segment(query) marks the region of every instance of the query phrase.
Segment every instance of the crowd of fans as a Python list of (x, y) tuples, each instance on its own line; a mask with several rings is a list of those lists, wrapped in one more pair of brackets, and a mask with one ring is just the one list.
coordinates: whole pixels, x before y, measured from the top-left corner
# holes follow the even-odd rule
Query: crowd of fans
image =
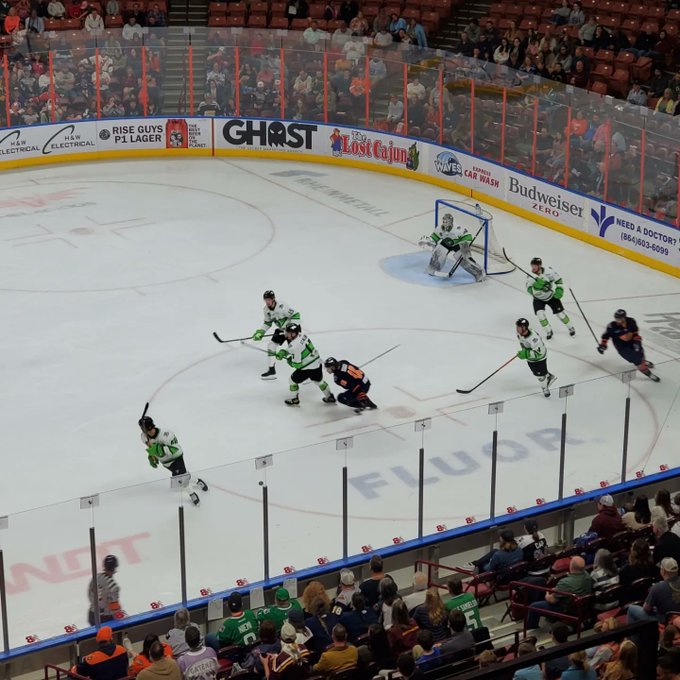
[[(453, 568), (454, 574), (445, 585), (430, 582), (426, 574), (417, 570), (404, 595), (377, 555), (370, 557), (370, 577), (358, 584), (352, 571), (341, 571), (338, 585), (330, 595), (319, 581), (308, 582), (298, 601), (282, 586), (275, 591), (273, 605), (252, 611), (245, 608), (241, 594), (233, 591), (225, 602), (229, 613), (217, 632), (202, 637), (186, 609), (176, 610), (173, 628), (164, 635), (148, 634), (139, 653), (114, 643), (111, 629), (104, 625), (97, 634), (98, 650), (74, 668), (79, 674), (98, 680), (114, 678), (209, 680), (217, 675), (252, 680), (298, 680), (329, 675), (347, 680), (365, 680), (390, 670), (410, 680), (420, 680), (429, 672), (446, 667), (448, 674), (476, 667), (483, 668), (532, 653), (543, 647), (564, 644), (575, 631), (574, 615), (578, 613), (583, 629), (594, 625), (596, 632), (614, 631), (626, 624), (648, 619), (659, 624), (658, 679), (675, 680), (680, 677), (680, 524), (674, 523), (680, 514), (680, 498), (660, 489), (652, 507), (646, 496), (629, 497), (621, 508), (608, 493), (600, 497), (589, 530), (562, 552), (550, 547), (534, 519), (527, 520), (521, 537), (504, 528), (497, 547), (470, 563)], [(638, 655), (636, 640), (618, 639), (517, 671), (513, 680), (648, 680), (637, 675)], [(521, 644), (495, 645), (484, 623), (484, 606), (492, 599), (488, 590), (505, 585), (512, 579), (508, 612), (526, 632)], [(588, 602), (587, 607), (574, 607), (577, 598)], [(480, 582), (487, 583), (487, 591), (477, 591)]]

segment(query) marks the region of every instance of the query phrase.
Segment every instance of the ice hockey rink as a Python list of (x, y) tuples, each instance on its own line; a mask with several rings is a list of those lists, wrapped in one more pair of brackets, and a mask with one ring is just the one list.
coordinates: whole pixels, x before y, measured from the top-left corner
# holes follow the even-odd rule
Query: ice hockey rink
[[(185, 503), (189, 598), (262, 579), (261, 481), (269, 491), (271, 575), (341, 557), (341, 470), (349, 469), (349, 554), (416, 537), (418, 448), (426, 448), (425, 533), (489, 516), (490, 443), (495, 425), (499, 432), (498, 509), (527, 507), (556, 498), (560, 421), (566, 402), (557, 395), (559, 385), (576, 384), (569, 402), (565, 494), (619, 480), (625, 385), (616, 374), (629, 368), (612, 348), (602, 357), (568, 293), (564, 303), (578, 330), (574, 339), (555, 318), (548, 365), (558, 379), (548, 400), (524, 363), (517, 360), (469, 396), (454, 391), (472, 386), (517, 352), (514, 320), (524, 315), (536, 326), (521, 272), (514, 272), (476, 285), (464, 271), (433, 286), (424, 272), (429, 255), (415, 244), (432, 229), (435, 198), (464, 199), (433, 186), (359, 170), (286, 162), (214, 159), (96, 163), (4, 173), (0, 196), (0, 304), (3, 365), (1, 424), (3, 447), (0, 515), (9, 515), (8, 528), (0, 530), (7, 577), (11, 646), (23, 645), (27, 636), (46, 638), (85, 624), (89, 573), (88, 528), (95, 525), (100, 554), (117, 554), (123, 606), (129, 615), (180, 601), (177, 505)], [(524, 268), (534, 255), (559, 271), (578, 297), (598, 336), (619, 306), (638, 320), (648, 355), (662, 380), (658, 385), (640, 376), (632, 382), (628, 476), (674, 464), (680, 425), (680, 281), (490, 207), (497, 239)], [(358, 415), (340, 405), (324, 405), (315, 385), (301, 387), (301, 408), (286, 407), (289, 369), (280, 363), (277, 381), (261, 381), (267, 358), (238, 343), (219, 345), (213, 337), (249, 337), (262, 321), (262, 292), (268, 289), (301, 312), (303, 326), (321, 353), (362, 363), (398, 344), (395, 350), (366, 367), (379, 410)], [(166, 470), (149, 468), (136, 423), (147, 400), (156, 423), (177, 432), (188, 468), (211, 485), (197, 509), (171, 488)], [(99, 493), (99, 505), (92, 510), (80, 510), (79, 497)], [(272, 454), (273, 466), (257, 470), (253, 458)], [(488, 416), (487, 403), (504, 401), (503, 414)], [(353, 448), (336, 451), (336, 439), (353, 436)], [(416, 433), (413, 421), (428, 418), (432, 429)]]

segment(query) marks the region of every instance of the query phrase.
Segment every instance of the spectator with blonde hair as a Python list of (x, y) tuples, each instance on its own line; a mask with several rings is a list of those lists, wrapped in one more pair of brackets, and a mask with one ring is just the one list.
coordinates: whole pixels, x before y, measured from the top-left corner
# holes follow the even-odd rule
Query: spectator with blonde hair
[(321, 582), (315, 580), (309, 582), (303, 591), (301, 598), (303, 609), (308, 616), (313, 614), (313, 603), (318, 598), (322, 599), (327, 604), (330, 606), (331, 601), (326, 592), (325, 588)]
[(637, 667), (637, 646), (631, 640), (624, 640), (621, 645), (618, 659), (607, 664), (604, 671), (603, 675), (601, 676), (602, 680), (635, 680)]
[(589, 665), (585, 651), (579, 651), (569, 655), (570, 667), (561, 675), (561, 680), (597, 680), (597, 672)]
[(491, 650), (486, 649), (478, 656), (479, 667), (480, 669), (487, 668), (494, 665), (498, 662), (498, 658), (495, 653)]
[(435, 642), (440, 642), (448, 636), (447, 625), (447, 612), (438, 590), (435, 586), (427, 589), (424, 603), (416, 608), (413, 615), (414, 619), (420, 628), (432, 632)]

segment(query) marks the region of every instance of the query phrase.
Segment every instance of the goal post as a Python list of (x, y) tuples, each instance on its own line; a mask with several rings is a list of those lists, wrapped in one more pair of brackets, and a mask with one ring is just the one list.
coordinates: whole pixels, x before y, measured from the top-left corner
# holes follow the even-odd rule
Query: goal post
[(502, 249), (496, 237), (493, 227), (493, 216), (490, 212), (483, 209), (478, 204), (446, 199), (436, 199), (435, 204), (434, 225), (439, 227), (443, 214), (448, 213), (452, 214), (454, 223), (464, 226), (476, 238), (472, 246), (472, 250), (481, 255), (483, 268), (487, 275), (497, 275), (510, 273), (516, 268), (504, 258)]

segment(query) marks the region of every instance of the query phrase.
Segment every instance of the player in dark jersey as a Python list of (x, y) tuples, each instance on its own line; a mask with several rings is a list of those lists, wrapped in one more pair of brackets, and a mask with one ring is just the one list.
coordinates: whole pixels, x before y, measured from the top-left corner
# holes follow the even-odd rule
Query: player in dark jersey
[(371, 385), (364, 372), (358, 367), (345, 360), (338, 360), (330, 356), (323, 362), (328, 373), (333, 375), (334, 382), (346, 391), (338, 395), (337, 400), (341, 403), (353, 408), (358, 412), (368, 409), (378, 409), (367, 395)]
[(602, 355), (607, 348), (607, 343), (610, 338), (622, 358), (636, 366), (639, 371), (655, 382), (659, 382), (660, 378), (651, 372), (650, 368), (654, 367), (653, 363), (646, 360), (638, 327), (636, 321), (631, 317), (627, 316), (626, 311), (619, 308), (614, 314), (614, 321), (610, 322), (601, 337), (601, 341), (596, 350)]

